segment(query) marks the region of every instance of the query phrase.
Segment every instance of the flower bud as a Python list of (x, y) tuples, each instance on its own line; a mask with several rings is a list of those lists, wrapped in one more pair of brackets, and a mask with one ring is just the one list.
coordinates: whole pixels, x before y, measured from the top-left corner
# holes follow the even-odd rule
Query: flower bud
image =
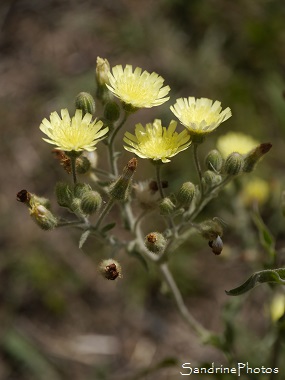
[(217, 238), (211, 241), (209, 241), (209, 245), (212, 249), (212, 252), (216, 255), (220, 255), (223, 249), (223, 242), (220, 236), (217, 236)]
[(257, 163), (262, 157), (264, 155), (271, 149), (272, 145), (271, 143), (263, 143), (251, 151), (246, 155), (244, 159), (243, 172), (249, 173), (249, 172), (253, 171)]
[(95, 112), (95, 101), (92, 95), (86, 92), (80, 92), (76, 97), (75, 101), (75, 105), (76, 109), (81, 109), (82, 111), (82, 116), (83, 116), (87, 113), (91, 114), (92, 116)]
[(81, 209), (81, 199), (79, 198), (73, 198), (71, 204), (69, 208), (73, 213), (82, 215), (83, 213)]
[(163, 253), (166, 247), (167, 241), (164, 236), (160, 233), (156, 232), (151, 232), (153, 233), (149, 233), (145, 238), (145, 245), (148, 250), (154, 253)]
[(30, 214), (33, 220), (44, 230), (49, 230), (55, 228), (57, 224), (57, 220), (55, 216), (44, 206), (40, 204), (34, 204), (30, 210)]
[(161, 215), (170, 215), (175, 211), (176, 207), (173, 202), (172, 202), (170, 198), (166, 197), (167, 198), (162, 198), (164, 199), (160, 202), (159, 207)]
[(193, 183), (189, 182), (184, 182), (186, 183), (183, 183), (177, 194), (177, 200), (181, 206), (189, 207), (194, 197), (195, 193), (195, 186)]
[(199, 231), (203, 237), (209, 241), (213, 241), (213, 240), (217, 239), (218, 236), (222, 236), (223, 234), (223, 230), (221, 224), (216, 220), (207, 220), (203, 222), (196, 226)]
[(221, 182), (222, 179), (220, 175), (215, 173), (214, 171), (208, 170), (206, 171), (205, 171), (203, 175), (202, 180), (208, 188), (211, 188), (217, 185)]
[(215, 172), (220, 172), (222, 168), (223, 163), (223, 159), (222, 156), (218, 150), (211, 150), (206, 157), (205, 162), (207, 169)]
[(81, 156), (76, 159), (76, 172), (79, 174), (84, 174), (88, 172), (91, 167), (91, 164), (89, 160), (86, 156)]
[(109, 189), (109, 196), (115, 200), (122, 201), (126, 201), (129, 195), (131, 187), (131, 181), (135, 171), (137, 167), (137, 160), (136, 158), (132, 158), (124, 168), (123, 171), (122, 175), (112, 184), (111, 185)]
[(98, 192), (94, 191), (89, 191), (84, 194), (81, 200), (81, 209), (85, 215), (86, 214), (89, 215), (94, 213), (98, 210), (99, 210), (102, 204), (102, 200), (101, 196)]
[(119, 277), (120, 278), (122, 277), (121, 272), (121, 267), (119, 263), (115, 260), (111, 259), (106, 259), (108, 260), (103, 260), (100, 264), (98, 269), (102, 276), (107, 279), (110, 280), (114, 280)]
[(70, 207), (71, 204), (73, 199), (73, 192), (71, 186), (68, 184), (63, 182), (59, 182), (57, 183), (56, 184), (55, 191), (57, 199), (58, 204), (63, 207)]
[(224, 165), (224, 171), (228, 174), (233, 176), (239, 174), (242, 169), (244, 163), (244, 159), (242, 155), (236, 152), (232, 152), (227, 158)]
[(110, 65), (107, 59), (102, 59), (104, 58), (97, 57), (96, 66), (96, 79), (99, 86), (104, 86), (107, 84), (109, 84), (109, 79), (108, 74), (110, 71)]
[(119, 119), (120, 115), (120, 109), (119, 105), (115, 102), (113, 101), (109, 101), (111, 102), (106, 103), (104, 110), (104, 116), (108, 121), (113, 122), (117, 121)]
[(92, 189), (90, 185), (89, 184), (81, 183), (76, 183), (74, 187), (74, 197), (81, 198), (83, 197), (86, 192), (92, 191)]

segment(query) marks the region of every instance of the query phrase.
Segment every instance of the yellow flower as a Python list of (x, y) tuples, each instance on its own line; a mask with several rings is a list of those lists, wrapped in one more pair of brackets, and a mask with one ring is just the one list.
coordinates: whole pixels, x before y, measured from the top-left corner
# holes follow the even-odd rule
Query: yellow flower
[(270, 312), (272, 321), (276, 322), (280, 318), (282, 317), (285, 312), (285, 295), (283, 294), (276, 294), (272, 300), (270, 307)]
[(160, 160), (163, 162), (169, 162), (169, 158), (186, 149), (191, 144), (190, 137), (186, 130), (180, 133), (175, 132), (177, 124), (175, 121), (171, 121), (168, 130), (166, 127), (162, 127), (161, 120), (157, 119), (152, 123), (148, 123), (145, 128), (140, 124), (136, 124), (135, 136), (128, 132), (125, 133), (124, 141), (130, 146), (124, 146), (125, 149), (136, 154), (138, 156), (142, 158), (148, 158), (154, 160)]
[(254, 139), (250, 136), (242, 133), (230, 132), (220, 137), (219, 138), (217, 142), (217, 147), (219, 151), (225, 159), (229, 154), (230, 154), (234, 152), (242, 154), (246, 154), (254, 148), (258, 146), (259, 142)]
[(138, 67), (132, 72), (132, 65), (126, 65), (125, 69), (123, 69), (122, 65), (118, 65), (112, 68), (112, 73), (108, 73), (110, 85), (106, 84), (109, 90), (124, 103), (136, 109), (141, 108), (149, 108), (154, 106), (158, 106), (169, 100), (169, 97), (165, 97), (170, 90), (169, 86), (162, 87), (164, 80), (162, 77), (155, 73), (150, 73), (145, 70), (142, 74), (142, 69)]
[(190, 97), (186, 98), (181, 98), (177, 99), (175, 104), (169, 108), (184, 126), (189, 130), (190, 134), (195, 135), (204, 135), (209, 133), (216, 129), (220, 124), (232, 116), (231, 111), (229, 107), (222, 111), (221, 104), (218, 100), (213, 103), (212, 100), (205, 98), (195, 99), (195, 97)]
[(57, 112), (52, 112), (50, 116), (50, 121), (44, 118), (40, 126), (40, 130), (50, 138), (43, 138), (44, 141), (56, 145), (56, 148), (64, 151), (93, 151), (97, 148), (95, 146), (98, 142), (108, 132), (108, 128), (103, 128), (102, 130), (103, 122), (94, 120), (92, 123), (92, 114), (86, 113), (82, 119), (82, 111), (77, 109), (73, 118), (71, 119), (67, 109), (61, 109), (61, 119)]
[(267, 182), (261, 179), (256, 177), (248, 181), (245, 185), (243, 189), (242, 196), (243, 202), (247, 205), (249, 205), (256, 201), (260, 204), (264, 204), (268, 198), (270, 190)]

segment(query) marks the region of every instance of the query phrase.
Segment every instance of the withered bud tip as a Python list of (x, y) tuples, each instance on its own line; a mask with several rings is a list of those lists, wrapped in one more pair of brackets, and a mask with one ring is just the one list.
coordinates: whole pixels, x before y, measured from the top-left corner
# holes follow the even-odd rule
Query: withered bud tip
[(272, 147), (272, 144), (270, 143), (263, 143), (261, 144), (260, 145), (260, 149), (262, 153), (263, 154), (267, 153)]
[(28, 202), (29, 201), (31, 197), (29, 192), (27, 190), (23, 189), (24, 190), (19, 191), (16, 196), (17, 201), (24, 203)]
[(131, 161), (130, 159), (127, 165), (128, 169), (132, 171), (135, 171), (137, 167), (137, 160), (136, 158), (132, 158)]
[(157, 237), (156, 234), (152, 233), (151, 233), (147, 235), (147, 238), (148, 242), (153, 243), (155, 243), (157, 241)]

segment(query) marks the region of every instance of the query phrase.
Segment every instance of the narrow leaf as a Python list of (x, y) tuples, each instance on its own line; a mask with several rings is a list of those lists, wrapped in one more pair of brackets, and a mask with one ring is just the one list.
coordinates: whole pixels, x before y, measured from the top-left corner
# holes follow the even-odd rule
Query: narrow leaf
[(229, 291), (226, 291), (226, 294), (231, 296), (235, 296), (240, 295), (247, 292), (257, 286), (263, 283), (275, 283), (283, 285), (285, 285), (285, 268), (281, 268), (279, 269), (269, 270), (265, 270), (254, 273), (249, 279), (240, 286)]
[(256, 211), (252, 213), (252, 218), (259, 233), (259, 239), (261, 244), (268, 253), (271, 256), (275, 256), (276, 252), (275, 251), (275, 240), (272, 234), (265, 224), (264, 223), (258, 211)]
[(115, 224), (117, 223), (114, 222), (110, 223), (104, 226), (101, 230), (102, 234), (103, 234), (112, 229), (117, 225)]
[(85, 230), (87, 231), (83, 232), (80, 238), (79, 245), (79, 249), (81, 249), (86, 241), (90, 233), (90, 230)]

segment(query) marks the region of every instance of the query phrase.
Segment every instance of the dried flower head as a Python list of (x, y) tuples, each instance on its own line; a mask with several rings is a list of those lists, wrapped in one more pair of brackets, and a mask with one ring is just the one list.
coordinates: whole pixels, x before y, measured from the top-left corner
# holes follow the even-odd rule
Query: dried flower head
[(222, 111), (221, 103), (218, 101), (213, 102), (212, 100), (205, 98), (195, 99), (195, 97), (189, 97), (187, 98), (181, 98), (177, 99), (175, 104), (172, 106), (170, 108), (173, 113), (188, 130), (192, 135), (204, 135), (209, 133), (216, 129), (220, 124), (232, 116), (231, 111), (229, 107)]
[(136, 124), (135, 136), (128, 132), (125, 133), (124, 141), (129, 145), (123, 147), (127, 150), (134, 153), (139, 157), (151, 159), (156, 161), (160, 160), (165, 163), (170, 161), (169, 158), (188, 148), (191, 143), (189, 134), (185, 130), (180, 133), (175, 132), (177, 124), (175, 121), (171, 121), (168, 128), (162, 127), (161, 120), (157, 119), (152, 123), (148, 123), (145, 128), (140, 124)]
[(41, 131), (46, 134), (48, 138), (43, 138), (44, 141), (56, 145), (56, 148), (64, 151), (72, 151), (79, 152), (84, 150), (88, 151), (92, 151), (96, 149), (95, 145), (105, 136), (108, 131), (108, 128), (103, 128), (102, 130), (103, 122), (94, 120), (92, 123), (92, 114), (86, 113), (82, 119), (82, 110), (76, 110), (74, 117), (70, 118), (69, 113), (67, 109), (61, 109), (61, 118), (57, 112), (52, 112), (50, 116), (50, 121), (44, 118), (40, 126)]
[(123, 69), (122, 65), (118, 65), (112, 68), (112, 73), (108, 74), (110, 84), (106, 84), (109, 90), (124, 103), (136, 109), (143, 108), (150, 108), (154, 106), (158, 106), (170, 99), (166, 96), (170, 90), (169, 86), (163, 87), (164, 79), (154, 72), (150, 74), (150, 73), (146, 71), (142, 72), (142, 69), (138, 67), (133, 70), (131, 65), (126, 65), (125, 69)]
[(121, 272), (121, 266), (116, 260), (112, 259), (106, 259), (108, 260), (103, 260), (100, 264), (98, 269), (102, 276), (109, 280), (114, 280), (122, 277)]

